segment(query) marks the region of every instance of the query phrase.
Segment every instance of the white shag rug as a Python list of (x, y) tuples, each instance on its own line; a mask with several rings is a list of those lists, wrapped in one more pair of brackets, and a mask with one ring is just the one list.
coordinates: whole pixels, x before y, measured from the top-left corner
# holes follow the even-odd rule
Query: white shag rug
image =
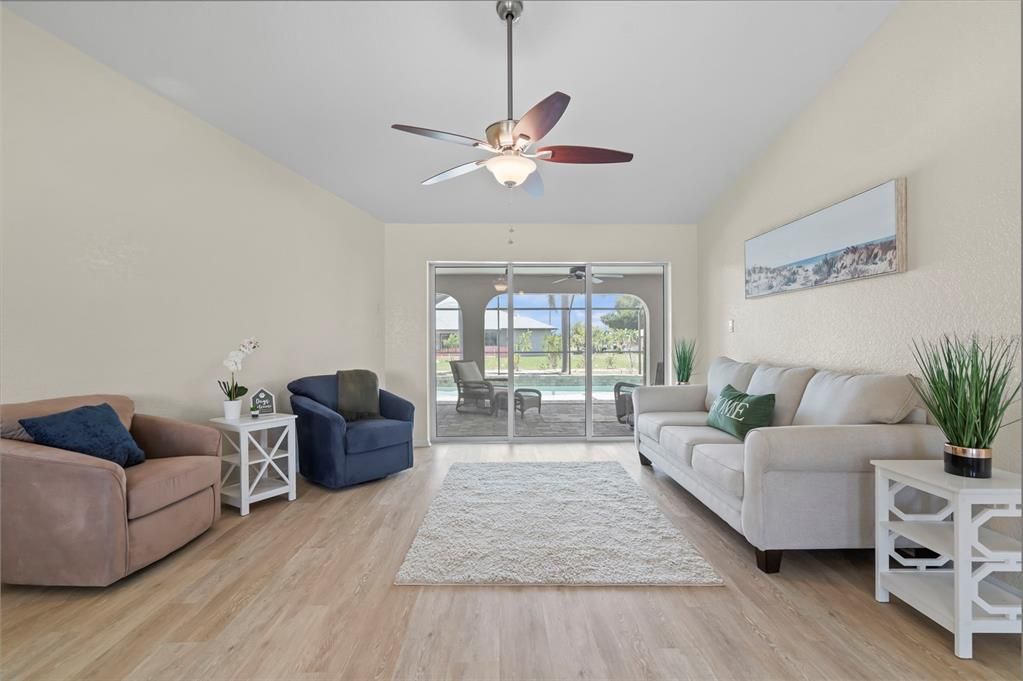
[(395, 584), (426, 585), (721, 585), (721, 579), (684, 536), (664, 516), (618, 462), (561, 462), (555, 463), (453, 463), (418, 532), (397, 575)]

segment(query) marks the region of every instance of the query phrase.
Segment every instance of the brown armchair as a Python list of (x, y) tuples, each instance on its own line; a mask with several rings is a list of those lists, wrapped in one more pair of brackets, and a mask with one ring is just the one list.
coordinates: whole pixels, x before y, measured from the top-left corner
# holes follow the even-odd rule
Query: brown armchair
[[(113, 395), (90, 395), (0, 406), (0, 503), (2, 542), (2, 579), (3, 583), (66, 586), (106, 586), (171, 553), (209, 529), (220, 514), (220, 480), (219, 433), (212, 428), (134, 412), (134, 403), (126, 397)], [(125, 469), (107, 460), (11, 438), (26, 438), (17, 420), (105, 402), (110, 403), (146, 455), (146, 462)]]

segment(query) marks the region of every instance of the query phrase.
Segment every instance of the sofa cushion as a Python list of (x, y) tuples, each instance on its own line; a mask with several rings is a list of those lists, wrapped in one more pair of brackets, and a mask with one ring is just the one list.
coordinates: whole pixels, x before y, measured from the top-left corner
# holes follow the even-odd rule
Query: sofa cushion
[(639, 414), (636, 427), (639, 433), (658, 441), (663, 427), (668, 426), (702, 426), (706, 425), (708, 413), (703, 411), (695, 412), (650, 412)]
[(310, 376), (294, 380), (287, 385), (287, 389), (293, 394), (303, 396), (329, 408), (333, 411), (338, 412), (338, 401), (337, 374)]
[(219, 457), (209, 456), (176, 456), (151, 459), (125, 470), (128, 513), (128, 520), (139, 518), (182, 500), (204, 489), (218, 484), (221, 466)]
[(373, 419), (349, 422), (346, 434), (346, 452), (352, 454), (371, 451), (394, 445), (410, 442), (412, 438), (412, 423), (408, 422), (389, 419)]
[(746, 392), (756, 395), (775, 394), (775, 404), (770, 426), (786, 426), (791, 425), (807, 384), (817, 371), (809, 367), (776, 367), (765, 365), (759, 365), (754, 372)]
[(134, 403), (130, 398), (120, 395), (93, 394), (89, 395), (74, 396), (0, 405), (0, 437), (32, 442), (32, 438), (19, 423), (20, 419), (44, 416), (70, 410), (82, 406), (88, 406), (106, 403), (111, 406), (126, 429), (130, 429), (134, 413)]
[(692, 455), (692, 469), (710, 483), (736, 497), (742, 499), (744, 490), (743, 463), (745, 446), (739, 444), (704, 444), (694, 447)]
[(728, 384), (720, 393), (709, 413), (707, 425), (731, 434), (743, 440), (749, 431), (756, 428), (770, 426), (776, 397), (772, 394), (762, 395), (753, 395), (742, 392)]
[(110, 404), (104, 403), (99, 405), (85, 405), (61, 412), (30, 418), (23, 418), (18, 421), (36, 444), (80, 453), (110, 461), (123, 467), (134, 466), (144, 461), (145, 456)]
[(707, 394), (705, 400), (705, 408), (709, 411), (720, 392), (727, 385), (731, 385), (738, 390), (746, 391), (752, 376), (757, 367), (755, 364), (738, 362), (726, 357), (717, 357), (712, 361), (708, 370), (707, 385)]
[[(132, 573), (175, 551), (210, 528), (218, 516), (220, 500), (213, 488), (207, 487), (195, 494), (128, 523), (128, 556), (127, 573)], [(217, 457), (199, 457), (213, 460)]]
[(918, 398), (907, 376), (875, 374), (855, 375), (821, 371), (815, 374), (808, 383), (793, 420), (793, 425), (851, 425), (885, 423), (892, 424), (902, 422), (918, 405)]
[(741, 440), (727, 433), (708, 426), (666, 426), (662, 429), (659, 443), (662, 448), (675, 455), (679, 462), (692, 467), (692, 450), (696, 445), (705, 444), (742, 444)]

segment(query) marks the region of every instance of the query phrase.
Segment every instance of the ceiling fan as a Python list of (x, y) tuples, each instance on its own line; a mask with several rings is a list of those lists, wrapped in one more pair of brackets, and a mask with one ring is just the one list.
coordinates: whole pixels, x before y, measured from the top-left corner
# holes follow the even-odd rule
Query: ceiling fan
[(397, 130), (473, 147), (491, 153), (492, 157), (469, 162), (446, 170), (423, 181), (422, 185), (430, 185), (469, 173), (485, 166), (500, 184), (510, 188), (522, 185), (526, 192), (534, 196), (543, 195), (543, 184), (535, 161), (576, 164), (621, 163), (632, 161), (633, 154), (615, 150), (585, 146), (557, 145), (532, 148), (558, 123), (571, 98), (562, 92), (555, 92), (538, 103), (516, 121), (513, 114), (512, 43), (513, 24), (522, 16), (523, 0), (497, 0), (497, 14), (506, 25), (507, 41), (507, 118), (491, 124), (485, 131), (486, 141), (457, 134), (413, 126), (398, 124), (390, 126)]
[[(569, 276), (551, 282), (555, 284), (571, 280), (580, 281), (585, 281), (586, 266), (572, 266), (569, 271)], [(618, 278), (624, 278), (623, 274), (602, 274), (603, 279)], [(596, 276), (592, 276), (592, 280), (594, 284), (600, 284), (605, 282)]]

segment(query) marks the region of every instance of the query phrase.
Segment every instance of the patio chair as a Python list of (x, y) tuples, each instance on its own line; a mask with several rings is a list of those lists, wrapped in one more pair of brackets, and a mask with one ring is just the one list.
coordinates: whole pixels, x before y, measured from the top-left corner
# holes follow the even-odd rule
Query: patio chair
[(465, 413), (465, 405), (472, 404), (477, 412), (487, 413), (492, 415), (496, 413), (498, 406), (498, 395), (506, 395), (508, 388), (494, 384), (507, 380), (503, 378), (484, 379), (477, 363), (473, 360), (458, 360), (449, 362), (458, 393), (455, 410), (460, 413)]
[[(631, 396), (632, 390), (641, 386), (637, 384), (629, 382), (617, 382), (614, 387), (614, 393), (616, 409), (616, 416), (619, 423), (633, 426), (633, 405)], [(664, 385), (664, 361), (657, 363), (654, 385)]]

